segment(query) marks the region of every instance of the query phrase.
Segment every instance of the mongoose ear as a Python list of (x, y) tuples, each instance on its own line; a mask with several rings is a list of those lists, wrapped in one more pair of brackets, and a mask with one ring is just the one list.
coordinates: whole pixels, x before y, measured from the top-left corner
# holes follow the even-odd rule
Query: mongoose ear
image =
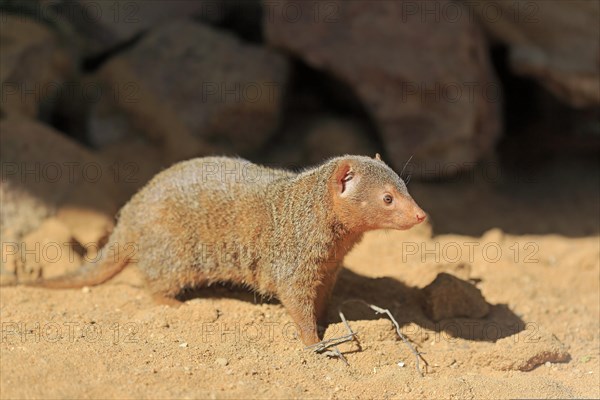
[(347, 193), (350, 188), (354, 186), (354, 182), (355, 174), (353, 170), (350, 162), (346, 160), (342, 160), (342, 161), (338, 163), (336, 170), (333, 177), (336, 188), (337, 194), (343, 194)]
[(376, 153), (376, 154), (374, 158), (379, 161), (382, 161), (381, 157), (379, 153)]

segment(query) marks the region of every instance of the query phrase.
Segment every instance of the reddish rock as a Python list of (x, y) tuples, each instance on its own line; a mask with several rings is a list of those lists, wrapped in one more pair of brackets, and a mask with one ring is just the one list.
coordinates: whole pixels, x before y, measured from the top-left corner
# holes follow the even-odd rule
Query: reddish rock
[(116, 48), (159, 25), (173, 19), (182, 18), (196, 18), (211, 22), (220, 22), (229, 12), (230, 8), (227, 3), (210, 0), (151, 0), (129, 0), (125, 2), (119, 2), (88, 0), (79, 0), (58, 2), (43, 0), (47, 2), (41, 8), (47, 16), (52, 13), (60, 18), (60, 23), (68, 24), (78, 37), (81, 45), (86, 54), (92, 56), (98, 55)]
[(306, 161), (310, 164), (318, 164), (331, 157), (347, 154), (360, 154), (373, 157), (376, 152), (374, 145), (370, 141), (366, 131), (355, 121), (340, 118), (330, 117), (323, 117), (314, 121), (308, 127), (305, 133)]
[(63, 85), (74, 70), (74, 61), (70, 54), (63, 48), (57, 35), (45, 25), (24, 17), (2, 14), (0, 41), (2, 45), (2, 55), (0, 59), (0, 85), (1, 89), (0, 110), (6, 115), (21, 115), (29, 117), (37, 117), (40, 113), (40, 109), (43, 105), (49, 108), (55, 107), (67, 90)]
[(120, 96), (106, 96), (91, 110), (90, 133), (93, 142), (102, 145), (132, 134), (141, 136), (164, 148), (170, 160), (186, 158), (196, 155), (211, 153), (247, 154), (262, 147), (278, 125), (288, 74), (288, 63), (284, 57), (271, 50), (241, 41), (231, 34), (189, 21), (178, 21), (159, 27), (148, 34), (135, 47), (110, 61), (100, 70), (97, 79), (111, 89), (133, 86), (130, 99), (123, 91)]
[(532, 77), (565, 103), (575, 107), (592, 107), (600, 104), (600, 17), (600, 1), (554, 1), (534, 0), (523, 2), (505, 2), (493, 0), (465, 1), (468, 6), (494, 38), (508, 46), (511, 68), (518, 74)]
[[(485, 41), (475, 19), (463, 18), (453, 20), (439, 13), (432, 15), (426, 14), (427, 2), (382, 1), (378, 2), (348, 1), (322, 3), (320, 7), (313, 2), (294, 2), (290, 0), (265, 6), (264, 31), (268, 43), (298, 56), (311, 66), (328, 72), (347, 84), (354, 90), (374, 119), (393, 166), (400, 170), (409, 157), (413, 157), (413, 175), (437, 177), (470, 168), (470, 164), (492, 149), (499, 132), (500, 87), (491, 68)], [(459, 4), (448, 1), (434, 2), (440, 8), (452, 7), (467, 15), (466, 10)], [(283, 11), (289, 9), (292, 4), (297, 11), (292, 18)]]

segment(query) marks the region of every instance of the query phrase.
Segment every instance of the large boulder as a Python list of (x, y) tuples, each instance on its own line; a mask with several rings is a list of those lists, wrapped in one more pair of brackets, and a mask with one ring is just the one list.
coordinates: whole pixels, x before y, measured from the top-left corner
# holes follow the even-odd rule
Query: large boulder
[(367, 155), (371, 157), (375, 155), (376, 151), (374, 146), (371, 142), (367, 131), (360, 124), (355, 121), (334, 117), (329, 117), (325, 116), (308, 122), (305, 133), (305, 150), (306, 154), (304, 158), (311, 165), (318, 164), (329, 158), (346, 154), (358, 154)]
[(97, 145), (102, 146), (132, 135), (140, 135), (164, 147), (170, 161), (213, 152), (244, 155), (260, 149), (278, 126), (282, 105), (283, 92), (288, 78), (288, 62), (284, 57), (271, 50), (241, 41), (232, 35), (198, 23), (183, 20), (164, 25), (152, 31), (130, 50), (112, 59), (101, 68), (96, 77), (114, 95), (104, 96), (92, 107), (89, 128), (90, 140)]
[(26, 17), (3, 14), (0, 17), (0, 41), (2, 48), (2, 55), (0, 59), (0, 111), (5, 115), (21, 115), (34, 118), (40, 115), (42, 107), (53, 108), (65, 93), (64, 84), (73, 73), (75, 63), (73, 57), (61, 44), (57, 35), (46, 26)]
[(82, 0), (45, 0), (39, 7), (38, 13), (56, 25), (68, 27), (72, 32), (76, 32), (79, 44), (87, 56), (98, 56), (115, 49), (135, 39), (140, 35), (160, 24), (173, 19), (191, 17), (211, 22), (220, 22), (229, 11), (229, 5), (225, 2), (218, 2), (211, 0), (148, 0), (110, 1)]
[(377, 151), (380, 151), (372, 141), (367, 128), (360, 121), (328, 114), (307, 116), (289, 121), (274, 144), (268, 148), (261, 162), (278, 167), (297, 169), (303, 166), (320, 164), (329, 158), (345, 154), (358, 154), (373, 157)]
[[(437, 177), (469, 168), (470, 164), (492, 149), (500, 129), (498, 110), (500, 103), (499, 86), (491, 67), (483, 35), (475, 21), (468, 18), (452, 19), (426, 14), (431, 2), (385, 1), (375, 2), (353, 1), (338, 1), (323, 3), (289, 1), (273, 3), (265, 2), (264, 30), (267, 41), (273, 46), (289, 51), (313, 67), (330, 73), (353, 89), (375, 121), (392, 165), (400, 170), (412, 155), (414, 175)], [(452, 7), (466, 15), (466, 11), (461, 4), (443, 0), (436, 3), (437, 7)]]
[(534, 78), (562, 101), (574, 107), (592, 107), (600, 104), (600, 2), (592, 1), (556, 0), (552, 1), (536, 0), (517, 2), (505, 2), (493, 0), (465, 0), (464, 3), (468, 6), (494, 38), (508, 46), (510, 66), (516, 73)]
[[(28, 271), (38, 271), (46, 251), (61, 249), (72, 244), (82, 245), (103, 240), (111, 229), (118, 206), (114, 200), (120, 177), (117, 170), (103, 160), (54, 129), (32, 120), (11, 117), (0, 122), (1, 138), (0, 154), (2, 178), (0, 186), (0, 232), (2, 240), (2, 260), (0, 264), (0, 272), (15, 272), (19, 263)], [(45, 223), (49, 218), (53, 218), (51, 223)], [(80, 220), (79, 227), (74, 221)]]

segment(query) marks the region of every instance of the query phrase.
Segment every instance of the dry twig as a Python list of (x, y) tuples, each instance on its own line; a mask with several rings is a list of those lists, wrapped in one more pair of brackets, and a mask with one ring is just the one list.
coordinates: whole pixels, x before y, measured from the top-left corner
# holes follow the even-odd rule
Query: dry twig
[(321, 341), (312, 345), (305, 347), (307, 349), (311, 349), (319, 353), (329, 348), (352, 340), (356, 333), (352, 332), (350, 334), (339, 337)]
[[(342, 306), (348, 303), (353, 302), (358, 302), (363, 304), (375, 311), (378, 314), (386, 314), (390, 319), (394, 325), (397, 333), (404, 343), (408, 346), (411, 351), (415, 356), (416, 362), (416, 368), (419, 373), (423, 378), (424, 374), (421, 370), (420, 365), (420, 360), (422, 360), (425, 365), (425, 372), (427, 372), (428, 363), (422, 356), (423, 353), (418, 352), (414, 347), (410, 341), (404, 336), (400, 330), (400, 326), (389, 310), (368, 303), (362, 300), (358, 299), (353, 300), (349, 300), (342, 303)], [(342, 311), (338, 311), (342, 320), (347, 327), (351, 331), (348, 323), (343, 315)]]

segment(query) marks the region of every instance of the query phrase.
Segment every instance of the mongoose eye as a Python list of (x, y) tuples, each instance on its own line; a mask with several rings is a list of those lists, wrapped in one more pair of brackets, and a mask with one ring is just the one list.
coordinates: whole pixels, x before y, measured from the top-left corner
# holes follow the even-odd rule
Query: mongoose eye
[(351, 180), (353, 178), (353, 174), (352, 173), (348, 173), (347, 175), (346, 173), (346, 177), (345, 175), (342, 181), (344, 182), (347, 182)]
[(393, 201), (393, 197), (391, 195), (387, 194), (386, 194), (383, 199), (386, 204), (391, 204)]

